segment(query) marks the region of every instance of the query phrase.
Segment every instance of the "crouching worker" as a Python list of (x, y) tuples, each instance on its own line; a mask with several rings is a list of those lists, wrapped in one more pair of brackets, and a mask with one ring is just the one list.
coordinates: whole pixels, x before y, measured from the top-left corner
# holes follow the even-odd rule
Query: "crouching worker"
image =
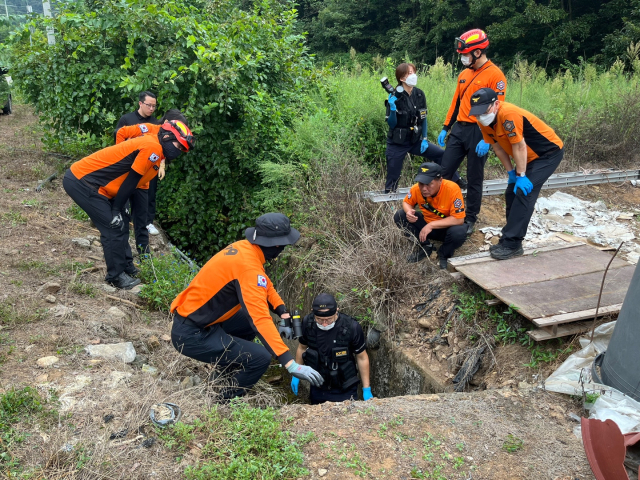
[(407, 258), (408, 263), (415, 263), (431, 255), (434, 247), (429, 240), (441, 241), (442, 245), (438, 250), (439, 267), (444, 270), (447, 265), (447, 259), (453, 256), (455, 250), (463, 244), (466, 238), (466, 227), (464, 226), (465, 212), (464, 202), (460, 187), (456, 183), (442, 178), (442, 167), (434, 163), (423, 163), (415, 178), (416, 184), (411, 187), (410, 191), (403, 201), (402, 210), (398, 210), (394, 216), (394, 220), (398, 227), (404, 230), (408, 237), (412, 235), (419, 240), (419, 249)]
[[(199, 361), (213, 364), (225, 374), (231, 374), (232, 386), (223, 390), (223, 398), (228, 399), (243, 395), (255, 385), (268, 368), (272, 357), (276, 358), (294, 377), (308, 381), (314, 386), (322, 385), (322, 376), (312, 368), (296, 363), (288, 348), (283, 342), (270, 314), (270, 310), (282, 318), (290, 318), (285, 305), (265, 272), (264, 263), (274, 259), (289, 245), (296, 243), (300, 236), (299, 232), (290, 226), (289, 218), (279, 213), (269, 213), (257, 218), (255, 227), (248, 228), (245, 232), (246, 240), (241, 240), (230, 245), (210, 259), (193, 279), (187, 288), (178, 295), (171, 305), (171, 312), (175, 313), (171, 335), (173, 345), (181, 354)], [(262, 345), (253, 342), (256, 335)]]
[(558, 166), (564, 156), (563, 141), (555, 134), (554, 130), (533, 114), (510, 103), (500, 101), (496, 92), (489, 88), (483, 88), (474, 93), (470, 100), (471, 106), (470, 115), (476, 117), (485, 142), (490, 145), (508, 173), (508, 184), (505, 192), (507, 224), (503, 227), (500, 243), (490, 248), (490, 253), (493, 258), (503, 260), (523, 255), (522, 242), (525, 236), (541, 188)]
[[(357, 399), (358, 385), (362, 380), (363, 390), (363, 399), (368, 400), (372, 398), (369, 376), (369, 359), (366, 351), (365, 338), (361, 327), (358, 322), (348, 315), (338, 312), (336, 300), (331, 294), (320, 294), (313, 301), (313, 313), (308, 314), (303, 320), (302, 328), (303, 335), (299, 339), (299, 344), (296, 354), (296, 361), (300, 364), (308, 365), (319, 372), (324, 380), (323, 386), (310, 385), (310, 404), (319, 404), (329, 401), (340, 402), (351, 399)], [(294, 377), (291, 383), (293, 394), (298, 394), (299, 379)]]

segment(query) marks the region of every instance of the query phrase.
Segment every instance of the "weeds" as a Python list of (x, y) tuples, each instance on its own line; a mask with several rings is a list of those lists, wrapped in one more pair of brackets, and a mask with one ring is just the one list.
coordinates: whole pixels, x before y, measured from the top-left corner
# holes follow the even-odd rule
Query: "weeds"
[(143, 283), (140, 297), (146, 300), (150, 308), (162, 311), (168, 311), (172, 301), (177, 295), (187, 287), (197, 272), (197, 270), (180, 260), (177, 254), (157, 255), (149, 254), (141, 263), (139, 276)]
[(42, 319), (44, 316), (45, 310), (29, 305), (22, 303), (18, 300), (6, 299), (0, 303), (0, 325), (12, 327), (33, 322)]
[(510, 453), (514, 453), (522, 449), (524, 444), (523, 440), (511, 434), (508, 434), (507, 437), (503, 443), (503, 448), (506, 452)]
[(9, 212), (5, 212), (2, 216), (3, 223), (8, 223), (13, 226), (22, 225), (27, 223), (27, 219), (18, 212), (13, 210)]
[(93, 284), (76, 281), (71, 283), (68, 288), (71, 292), (83, 295), (88, 295), (91, 299), (95, 297), (97, 293), (97, 287)]
[(68, 217), (80, 221), (88, 221), (89, 217), (85, 211), (75, 203), (71, 203), (73, 204), (67, 208), (66, 211)]

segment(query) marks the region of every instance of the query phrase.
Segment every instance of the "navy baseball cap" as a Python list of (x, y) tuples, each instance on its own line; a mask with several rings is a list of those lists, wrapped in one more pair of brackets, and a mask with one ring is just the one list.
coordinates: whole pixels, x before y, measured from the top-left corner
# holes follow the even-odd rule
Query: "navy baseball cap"
[(419, 171), (414, 180), (414, 181), (426, 184), (428, 184), (435, 179), (442, 178), (442, 167), (435, 163), (427, 162), (420, 165)]
[(475, 92), (470, 99), (471, 107), (469, 115), (474, 116), (480, 115), (485, 113), (489, 107), (489, 105), (493, 104), (498, 98), (497, 93), (493, 89), (489, 88), (482, 88)]

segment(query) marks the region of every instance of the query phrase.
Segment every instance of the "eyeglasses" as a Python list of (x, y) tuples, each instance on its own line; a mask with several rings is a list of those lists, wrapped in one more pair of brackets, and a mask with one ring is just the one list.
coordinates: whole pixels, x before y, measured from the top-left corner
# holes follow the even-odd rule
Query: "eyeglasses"
[(157, 104), (148, 104), (144, 102), (142, 102), (143, 104), (144, 105), (148, 107), (150, 109), (155, 110), (157, 108)]
[(328, 317), (323, 317), (315, 316), (314, 314), (314, 318), (316, 322), (317, 323), (323, 325), (328, 325), (334, 323), (335, 319), (334, 316)]

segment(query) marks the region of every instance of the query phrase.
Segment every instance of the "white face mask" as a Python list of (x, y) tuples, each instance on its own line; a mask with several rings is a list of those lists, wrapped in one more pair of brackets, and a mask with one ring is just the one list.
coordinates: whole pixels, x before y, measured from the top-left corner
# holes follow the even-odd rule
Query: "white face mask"
[(471, 60), (470, 56), (465, 55), (461, 55), (460, 58), (461, 62), (464, 66), (468, 66), (471, 64)]
[(404, 84), (405, 82), (408, 86), (412, 86), (412, 87), (417, 85), (418, 78), (417, 74), (413, 73), (415, 74), (411, 74), (405, 79)]
[(316, 322), (317, 327), (321, 330), (326, 331), (330, 330), (334, 327), (336, 322), (334, 322), (328, 325), (323, 325), (319, 324)]
[(477, 118), (478, 122), (484, 126), (489, 126), (494, 120), (496, 116), (496, 113), (487, 113), (479, 115), (475, 118)]

